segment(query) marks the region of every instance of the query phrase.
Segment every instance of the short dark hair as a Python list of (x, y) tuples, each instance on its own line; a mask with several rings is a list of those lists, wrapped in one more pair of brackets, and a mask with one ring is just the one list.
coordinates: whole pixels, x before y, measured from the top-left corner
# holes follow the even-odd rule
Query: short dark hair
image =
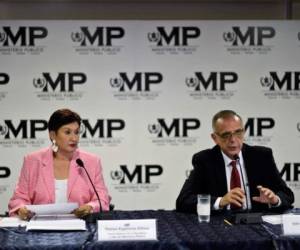
[(213, 116), (212, 123), (212, 127), (215, 132), (216, 124), (217, 120), (221, 118), (228, 118), (233, 117), (235, 116), (239, 118), (242, 124), (243, 124), (243, 121), (240, 115), (235, 112), (236, 111), (230, 110), (222, 110), (220, 111)]
[(72, 111), (68, 109), (57, 109), (50, 117), (48, 123), (48, 130), (57, 132), (60, 127), (70, 123), (77, 122), (80, 127), (81, 122), (81, 118), (80, 117), (77, 113)]

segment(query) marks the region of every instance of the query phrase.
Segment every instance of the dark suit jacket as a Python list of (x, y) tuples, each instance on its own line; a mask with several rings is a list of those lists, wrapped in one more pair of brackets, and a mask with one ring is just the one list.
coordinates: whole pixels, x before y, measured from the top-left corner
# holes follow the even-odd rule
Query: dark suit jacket
[[(193, 156), (192, 163), (194, 168), (185, 182), (179, 195), (176, 201), (176, 210), (180, 212), (189, 212), (196, 213), (197, 194), (211, 194), (211, 205), (213, 205), (218, 197), (222, 197), (228, 192), (227, 189), (225, 166), (224, 160), (219, 146), (216, 146), (211, 149), (204, 150), (197, 153)], [(294, 201), (294, 196), (292, 191), (287, 186), (280, 176), (273, 157), (272, 151), (270, 148), (259, 146), (250, 146), (246, 144), (243, 144), (242, 151), (246, 172), (250, 189), (250, 195), (251, 197), (260, 195), (256, 185), (261, 185), (270, 189), (280, 197), (282, 204), (275, 210), (284, 210), (292, 207), (291, 205)], [(262, 211), (270, 209), (268, 205), (255, 202), (251, 198), (252, 211)]]

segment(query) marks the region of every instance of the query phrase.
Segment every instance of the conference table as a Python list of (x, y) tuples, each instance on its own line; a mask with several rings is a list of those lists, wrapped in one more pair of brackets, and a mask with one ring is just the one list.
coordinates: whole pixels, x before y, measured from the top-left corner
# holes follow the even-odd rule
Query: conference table
[(252, 224), (237, 224), (230, 225), (224, 222), (224, 215), (212, 215), (210, 223), (199, 223), (197, 215), (180, 213), (174, 211), (160, 210), (144, 210), (140, 211), (112, 211), (111, 215), (113, 219), (157, 219), (157, 225), (158, 241), (113, 241), (101, 242), (97, 240), (97, 224), (93, 223), (87, 223), (87, 231), (67, 231), (63, 232), (53, 231), (26, 231), (24, 227), (16, 228), (0, 228), (0, 249), (8, 250), (13, 249), (96, 249), (140, 249), (144, 250), (161, 249), (172, 249), (176, 250), (197, 249), (213, 250), (220, 249), (236, 249), (240, 250), (249, 249), (249, 250), (258, 249), (266, 250), (271, 249), (300, 249), (300, 236), (282, 236), (281, 225), (273, 225), (268, 223)]

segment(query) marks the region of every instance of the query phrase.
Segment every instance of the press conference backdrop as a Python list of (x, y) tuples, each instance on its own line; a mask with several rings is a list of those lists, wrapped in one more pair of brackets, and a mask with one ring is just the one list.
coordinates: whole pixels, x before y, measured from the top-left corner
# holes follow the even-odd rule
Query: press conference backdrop
[[(50, 145), (47, 129), (47, 120), (55, 109), (66, 107), (76, 111), (83, 117), (80, 147), (101, 157), (106, 184), (117, 209), (174, 209), (175, 200), (184, 181), (192, 168), (191, 161), (193, 153), (214, 145), (210, 137), (212, 115), (222, 109), (234, 109), (243, 116), (246, 126), (246, 143), (272, 147), (278, 168), (284, 179), (298, 198), (300, 193), (300, 158), (299, 153), (300, 131), (300, 21), (61, 21), (0, 21), (0, 176), (0, 213), (7, 211), (7, 204), (15, 186), (25, 154)], [(300, 201), (296, 198), (296, 206), (300, 206)]]

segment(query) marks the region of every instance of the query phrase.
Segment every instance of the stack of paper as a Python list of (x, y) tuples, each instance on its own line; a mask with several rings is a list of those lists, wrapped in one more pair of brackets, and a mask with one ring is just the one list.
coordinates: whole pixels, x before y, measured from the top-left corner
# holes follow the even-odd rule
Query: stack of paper
[(8, 217), (0, 219), (0, 227), (11, 227), (26, 226), (26, 230), (86, 230), (86, 225), (85, 221), (77, 218), (71, 212), (78, 207), (78, 203), (62, 203), (58, 204), (54, 204), (32, 205), (25, 206), (36, 215), (28, 222), (22, 220), (17, 217)]
[(76, 214), (43, 214), (41, 215), (34, 215), (32, 219), (30, 220), (40, 220), (38, 221), (45, 220), (66, 220), (79, 219), (74, 215)]
[(28, 222), (22, 220), (17, 217), (5, 217), (0, 219), (0, 227), (17, 227), (22, 226), (22, 227), (26, 226)]
[(61, 219), (57, 220), (31, 220), (27, 225), (26, 230), (57, 230), (61, 231), (68, 230), (86, 230), (86, 226), (85, 221), (84, 221), (80, 219)]

